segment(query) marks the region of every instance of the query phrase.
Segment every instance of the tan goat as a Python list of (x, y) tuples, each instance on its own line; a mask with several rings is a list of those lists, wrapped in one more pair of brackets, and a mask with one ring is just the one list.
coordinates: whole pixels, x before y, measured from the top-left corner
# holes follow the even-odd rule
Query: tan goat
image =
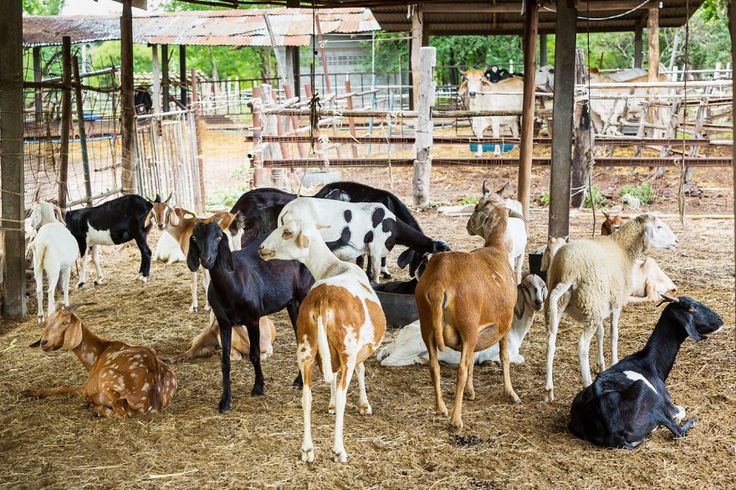
[(73, 351), (88, 372), (87, 382), (79, 387), (66, 385), (51, 389), (33, 390), (23, 390), (22, 395), (37, 398), (78, 393), (89, 402), (98, 416), (114, 416), (127, 417), (135, 414), (161, 411), (170, 404), (177, 386), (175, 375), (166, 364), (158, 359), (154, 352), (146, 347), (130, 346), (122, 342), (102, 339), (86, 328), (79, 317), (73, 312), (79, 305), (74, 305), (67, 308), (63, 307), (50, 316), (40, 339), (30, 347), (40, 346), (43, 351), (68, 350)]
[(491, 192), (485, 192), (467, 223), (468, 233), (485, 237), (485, 246), (470, 252), (443, 252), (432, 257), (416, 288), (416, 297), (423, 339), (428, 351), (437, 411), (444, 415), (448, 414), (442, 395), (440, 384), (440, 371), (437, 350), (443, 351), (446, 345), (462, 353), (458, 368), (452, 425), (458, 430), (462, 430), (462, 404), (463, 394), (466, 389), (470, 399), (474, 399), (473, 374), (473, 354), (500, 342), (500, 355), (504, 379), (504, 390), (516, 403), (521, 401), (512, 388), (509, 370), (509, 342), (507, 334), (512, 324), (517, 292), (515, 277), (508, 260), (508, 251), (504, 245), (507, 220), (509, 216), (522, 217), (517, 212), (507, 210), (501, 197)]
[(629, 218), (627, 217), (623, 217), (620, 215), (613, 215), (605, 212), (605, 211), (601, 213), (604, 215), (605, 219), (601, 226), (601, 236), (607, 236), (618, 230)]

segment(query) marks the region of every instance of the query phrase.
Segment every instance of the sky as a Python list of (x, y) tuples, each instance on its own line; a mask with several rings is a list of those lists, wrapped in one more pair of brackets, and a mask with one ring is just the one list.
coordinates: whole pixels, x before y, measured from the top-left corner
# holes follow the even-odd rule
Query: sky
[[(120, 14), (122, 10), (122, 4), (111, 0), (65, 0), (64, 6), (61, 11), (61, 15), (101, 15)], [(162, 0), (148, 0), (148, 12), (157, 11)], [(145, 11), (134, 8), (133, 15), (144, 15)]]

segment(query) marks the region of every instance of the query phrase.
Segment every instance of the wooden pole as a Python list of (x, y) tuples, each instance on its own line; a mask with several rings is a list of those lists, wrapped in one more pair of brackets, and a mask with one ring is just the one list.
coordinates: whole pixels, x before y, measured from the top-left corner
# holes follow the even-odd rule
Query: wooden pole
[(547, 49), (547, 34), (539, 34), (539, 65), (544, 66), (548, 64)]
[(637, 25), (634, 32), (634, 68), (642, 68), (643, 60), (643, 29), (641, 25)]
[[(298, 46), (288, 46), (286, 49), (287, 63), (291, 63), (291, 73), (288, 75), (292, 77), (291, 85), (296, 90), (297, 96), (299, 95), (300, 79), (300, 50)], [(300, 0), (287, 0), (286, 4), (288, 8), (300, 8)]]
[[(355, 121), (353, 117), (349, 117), (348, 122), (350, 134), (352, 137), (356, 137), (356, 132)], [(349, 110), (353, 110), (353, 104), (352, 95), (349, 95), (346, 99), (346, 108)], [(351, 94), (352, 90), (350, 81), (348, 77), (345, 81), (345, 90), (346, 94)], [(357, 159), (357, 145), (353, 144), (351, 146), (352, 157)]]
[[(736, 80), (736, 8), (734, 5), (734, 0), (728, 0), (727, 5), (727, 10), (729, 22), (729, 29), (731, 41), (731, 58), (732, 80)], [(736, 97), (732, 97), (732, 137), (733, 141), (732, 150), (732, 162), (736, 162), (736, 116)], [(732, 177), (734, 194), (736, 197), (736, 167), (732, 166)], [(734, 229), (734, 256), (736, 261), (736, 226)], [(736, 218), (736, 203), (733, 210), (735, 220)]]
[[(322, 44), (323, 38), (321, 27), (320, 17), (317, 13), (315, 20), (317, 42), (315, 44), (318, 48), (321, 59), (321, 61), (325, 83), (326, 92), (329, 94), (332, 94), (332, 90), (331, 81), (329, 77), (327, 57), (326, 56), (326, 50)], [(312, 87), (314, 91), (317, 88)], [(322, 94), (323, 99), (325, 94)]]
[(423, 15), (420, 5), (414, 5), (411, 19), (412, 23), (411, 32), (411, 58), (410, 63), (411, 69), (412, 91), (412, 109), (416, 110), (419, 101), (421, 80), (420, 76), (421, 68), (421, 53), (423, 34)]
[(183, 106), (187, 106), (188, 103), (187, 98), (187, 81), (186, 58), (186, 45), (181, 44), (183, 45), (179, 45), (179, 58), (180, 80), (180, 101)]
[(419, 73), (421, 82), (419, 89), (419, 98), (417, 107), (418, 115), (416, 125), (416, 134), (415, 138), (416, 156), (413, 166), (413, 196), (415, 205), (426, 206), (430, 203), (430, 189), (432, 164), (431, 157), (431, 149), (433, 141), (433, 124), (431, 110), (434, 103), (435, 85), (433, 78), (433, 72), (436, 62), (436, 49), (432, 47), (423, 47), (420, 54), (421, 60)]
[(133, 49), (131, 0), (123, 0), (123, 10), (120, 22), (121, 36), (121, 91), (122, 133), (122, 193), (127, 194), (135, 194), (137, 190), (136, 185), (135, 129), (134, 81), (133, 76)]
[(161, 79), (160, 66), (158, 52), (158, 46), (154, 44), (155, 45), (151, 45), (152, 55), (152, 88), (153, 108), (155, 113), (160, 113), (162, 108), (161, 99)]
[[(299, 128), (299, 117), (293, 114), (290, 118), (293, 134), (297, 135), (296, 132)], [(294, 88), (290, 85), (285, 85), (284, 90), (285, 96), (287, 100), (294, 97)], [(298, 151), (301, 158), (306, 158), (306, 151), (303, 143), (298, 143)]]
[(69, 35), (62, 38), (62, 78), (64, 87), (62, 90), (62, 106), (60, 136), (60, 165), (58, 179), (57, 204), (64, 211), (66, 207), (67, 197), (68, 170), (69, 152), (69, 143), (71, 119), (71, 89), (70, 91), (72, 73), (71, 72), (71, 44)]
[(660, 57), (659, 36), (659, 11), (657, 7), (648, 9), (648, 15), (647, 24), (649, 40), (648, 41), (648, 81), (653, 82), (658, 81)]
[[(571, 185), (575, 192), (571, 195), (571, 207), (581, 208), (584, 204), (585, 190), (588, 184), (593, 163), (593, 127), (591, 123), (590, 107), (586, 101), (580, 101), (575, 106), (574, 124), (575, 128), (575, 145), (572, 164)], [(579, 47), (576, 51), (576, 83), (581, 84), (586, 83), (588, 76), (584, 50)], [(587, 190), (592, 193), (592, 188)]]
[(162, 90), (162, 106), (163, 112), (168, 112), (169, 110), (170, 87), (169, 70), (169, 54), (168, 45), (161, 45)]
[(538, 3), (534, 0), (526, 0), (524, 26), (524, 68), (523, 103), (522, 107), (520, 156), (518, 182), (518, 200), (522, 203), (523, 213), (527, 221), (529, 217), (529, 203), (531, 187), (532, 155), (535, 112), (535, 93), (536, 85), (535, 81), (536, 67), (536, 45), (538, 29)]
[[(32, 48), (33, 68), (33, 75), (34, 82), (41, 82), (42, 78), (41, 58), (40, 47), (37, 46)], [(42, 91), (37, 88), (34, 92), (35, 120), (36, 124), (41, 124), (43, 121), (43, 112)]]
[(74, 55), (73, 60), (72, 67), (75, 84), (74, 88), (75, 94), (76, 109), (78, 121), (78, 132), (80, 144), (83, 167), (85, 188), (85, 194), (87, 205), (92, 207), (92, 195), (90, 171), (88, 155), (86, 130), (85, 126), (83, 100), (78, 57)]
[(550, 179), (550, 206), (548, 232), (548, 236), (561, 237), (569, 235), (570, 188), (571, 170), (571, 152), (575, 75), (575, 49), (576, 45), (577, 9), (566, 0), (556, 0), (557, 21), (555, 31), (555, 76), (553, 110), (554, 126), (552, 140), (552, 167)]
[(25, 234), (23, 221), (25, 216), (24, 200), (23, 112), (22, 5), (21, 1), (12, 1), (3, 6), (3, 10), (0, 16), (0, 65), (2, 72), (0, 79), (0, 170), (0, 189), (2, 189), (2, 227), (4, 231), (5, 260), (4, 269), (0, 274), (4, 276), (2, 314), (11, 319), (21, 320), (26, 314), (25, 246)]
[(253, 87), (252, 94), (253, 101), (251, 103), (253, 127), (253, 144), (252, 159), (254, 187), (258, 188), (264, 186), (264, 175), (262, 145), (262, 125), (261, 108), (262, 104), (261, 99), (261, 87)]
[(196, 75), (196, 70), (191, 69), (192, 85), (192, 117), (194, 117), (196, 147), (197, 155), (196, 154), (199, 176), (199, 195), (200, 199), (199, 206), (200, 210), (204, 210), (206, 205), (205, 169), (202, 147), (202, 142), (203, 134), (202, 123), (200, 115), (201, 107), (198, 103), (198, 89)]

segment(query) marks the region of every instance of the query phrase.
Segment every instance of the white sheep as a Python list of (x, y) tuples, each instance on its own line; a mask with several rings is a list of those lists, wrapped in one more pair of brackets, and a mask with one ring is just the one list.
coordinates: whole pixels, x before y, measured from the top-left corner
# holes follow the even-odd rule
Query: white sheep
[[(519, 349), (533, 322), (536, 311), (541, 311), (547, 296), (547, 289), (545, 283), (538, 276), (530, 274), (526, 276), (517, 287), (517, 297), (511, 329), (508, 334), (510, 361), (515, 364), (522, 364), (526, 361), (523, 356), (519, 354)], [(422, 339), (419, 320), (401, 328), (394, 341), (384, 347), (378, 352), (377, 357), (385, 367), (403, 366), (417, 364), (426, 364), (428, 360), (428, 355), (425, 344)], [(489, 362), (500, 362), (499, 345), (495, 344), (487, 349), (474, 353), (474, 364), (483, 364)], [(443, 351), (438, 352), (438, 360), (448, 364), (459, 365), (461, 354), (457, 351), (449, 348)]]
[(643, 256), (650, 247), (674, 249), (677, 243), (676, 237), (670, 228), (656, 216), (644, 214), (628, 222), (612, 235), (574, 241), (561, 247), (552, 261), (547, 277), (550, 294), (547, 304), (546, 318), (548, 337), (545, 395), (547, 402), (554, 399), (552, 369), (558, 328), (562, 312), (567, 312), (575, 320), (586, 324), (578, 344), (578, 353), (583, 384), (587, 387), (592, 383), (588, 356), (591, 339), (594, 333), (598, 333), (598, 359), (599, 369), (605, 369), (603, 350), (603, 321), (610, 316), (611, 350), (612, 363), (618, 362), (618, 324), (621, 311), (628, 300), (631, 287), (631, 270), (636, 260)]

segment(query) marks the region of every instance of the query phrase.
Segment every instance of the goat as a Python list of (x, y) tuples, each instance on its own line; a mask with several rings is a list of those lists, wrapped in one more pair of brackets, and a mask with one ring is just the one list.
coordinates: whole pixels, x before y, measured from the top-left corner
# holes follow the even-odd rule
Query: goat
[(622, 308), (627, 303), (631, 286), (631, 272), (635, 261), (651, 247), (674, 249), (677, 244), (676, 237), (669, 227), (656, 216), (644, 214), (627, 222), (613, 235), (573, 241), (561, 247), (552, 261), (548, 274), (549, 299), (547, 303), (546, 318), (548, 337), (545, 395), (547, 401), (554, 401), (552, 369), (557, 332), (561, 315), (568, 310), (573, 319), (585, 324), (577, 347), (584, 388), (592, 383), (588, 355), (592, 335), (597, 332), (598, 344), (598, 364), (601, 371), (605, 369), (603, 342), (603, 320), (610, 316), (611, 350), (612, 363), (618, 362), (618, 324)]
[[(168, 363), (175, 363), (194, 358), (201, 349), (207, 349), (210, 355), (221, 348), (221, 339), (219, 326), (215, 317), (211, 312), (210, 317), (210, 326), (204, 329), (192, 340), (190, 349), (167, 360)], [(259, 320), (260, 342), (259, 346), (261, 361), (273, 355), (273, 342), (276, 336), (275, 324), (267, 317), (261, 317)], [(247, 331), (244, 331), (242, 326), (233, 326), (233, 333), (230, 357), (231, 361), (239, 361), (250, 352), (250, 346)]]
[(78, 256), (77, 242), (65, 226), (60, 222), (44, 224), (39, 230), (31, 245), (33, 253), (33, 266), (38, 306), (37, 311), (38, 322), (42, 323), (44, 318), (43, 303), (43, 274), (45, 270), (48, 282), (48, 304), (47, 308), (50, 316), (55, 310), (55, 291), (61, 275), (63, 290), (63, 305), (69, 305), (69, 286), (72, 266), (75, 262)]
[(604, 215), (605, 219), (601, 225), (601, 236), (606, 236), (611, 234), (619, 229), (621, 225), (625, 223), (629, 219), (623, 217), (620, 215), (613, 215), (603, 211), (602, 214)]
[[(367, 277), (378, 281), (381, 258), (386, 256), (396, 244), (406, 246), (421, 253), (417, 268), (421, 263), (421, 258), (423, 254), (450, 250), (445, 242), (432, 240), (403, 222), (397, 219), (395, 215), (380, 203), (351, 203), (314, 198), (299, 198), (283, 206), (279, 219), (287, 213), (291, 213), (298, 221), (325, 224), (330, 226), (321, 229), (320, 233), (330, 249), (342, 260), (353, 260), (366, 254), (373, 259)], [(402, 254), (399, 258), (398, 265), (403, 268), (408, 265), (409, 255)], [(412, 276), (417, 270), (411, 270)]]
[(470, 252), (447, 252), (433, 256), (419, 280), (415, 293), (423, 339), (428, 350), (431, 375), (434, 386), (436, 411), (446, 416), (448, 412), (442, 397), (437, 349), (441, 351), (447, 346), (462, 353), (458, 369), (454, 408), (451, 423), (459, 431), (463, 426), (461, 415), (463, 394), (466, 389), (471, 400), (475, 397), (472, 378), (473, 368), (473, 352), (481, 351), (500, 341), (500, 356), (504, 378), (504, 391), (515, 402), (521, 402), (511, 384), (509, 369), (509, 339), (507, 334), (512, 324), (517, 291), (515, 278), (508, 260), (508, 250), (504, 244), (508, 216), (521, 217), (515, 211), (507, 209), (501, 197), (484, 189), (484, 194), (467, 223), (468, 234), (481, 234), (485, 239), (485, 246)]
[(95, 284), (104, 284), (104, 275), (100, 266), (99, 251), (99, 245), (115, 245), (134, 240), (140, 251), (141, 257), (141, 262), (138, 279), (145, 283), (148, 279), (150, 273), (151, 251), (146, 241), (148, 233), (152, 227), (151, 218), (153, 203), (138, 195), (126, 195), (96, 206), (69, 211), (65, 215), (66, 225), (77, 241), (81, 259), (81, 270), (77, 287), (82, 287), (86, 282), (87, 275), (86, 266), (87, 251), (91, 246), (96, 272)]
[[(247, 329), (250, 345), (249, 358), (254, 367), (255, 381), (251, 394), (255, 396), (264, 394), (264, 380), (260, 362), (260, 339), (259, 318), (279, 311), (286, 308), (295, 331), (299, 306), (314, 281), (304, 266), (296, 262), (280, 261), (265, 262), (258, 256), (257, 249), (260, 243), (251, 243), (239, 251), (231, 252), (226, 235), (217, 222), (207, 223), (197, 222), (190, 239), (187, 261), (188, 268), (194, 273), (200, 265), (210, 272), (211, 282), (208, 291), (208, 299), (220, 327), (222, 350), (222, 364), (223, 390), (219, 405), (220, 413), (231, 409), (230, 360), (233, 326), (242, 325)], [(295, 386), (301, 386), (301, 375), (294, 380)]]
[(249, 191), (241, 195), (229, 212), (238, 216), (238, 220), (231, 223), (230, 228), (231, 234), (235, 235), (239, 228), (244, 230), (241, 239), (242, 247), (254, 243), (260, 243), (278, 226), (277, 219), (283, 208), (286, 204), (296, 199), (297, 195), (273, 188), (257, 188)]
[(305, 265), (317, 280), (302, 304), (297, 323), (297, 358), (303, 380), (302, 404), (304, 417), (304, 434), (301, 449), (302, 461), (311, 463), (316, 458), (311, 433), (311, 375), (314, 363), (319, 356), (321, 370), (326, 382), (331, 384), (331, 390), (335, 404), (336, 419), (333, 452), (335, 461), (343, 463), (348, 461), (343, 439), (344, 414), (347, 390), (355, 369), (358, 376), (360, 413), (366, 415), (373, 414), (366, 394), (364, 362), (380, 344), (385, 332), (386, 320), (378, 299), (361, 268), (354, 264), (337, 259), (331, 252), (313, 223), (301, 221), (300, 214), (285, 208), (280, 219), (283, 224), (264, 240), (258, 252), (266, 260), (297, 260)]
[[(514, 364), (523, 364), (526, 360), (519, 353), (520, 346), (532, 325), (536, 311), (542, 311), (547, 295), (547, 289), (545, 283), (538, 276), (529, 274), (517, 286), (517, 296), (511, 328), (508, 334), (509, 340), (510, 362)], [(416, 321), (402, 328), (393, 342), (380, 350), (377, 355), (377, 359), (381, 361), (381, 366), (402, 366), (416, 364), (426, 364), (428, 355), (426, 348), (422, 340), (420, 322)], [(490, 347), (474, 354), (474, 364), (480, 364), (499, 361), (499, 345), (495, 344)], [(460, 362), (460, 352), (450, 349), (438, 353), (438, 361), (457, 366)]]
[(88, 372), (88, 378), (85, 384), (78, 386), (66, 385), (51, 389), (33, 390), (23, 390), (23, 396), (35, 398), (71, 394), (78, 394), (89, 402), (98, 416), (114, 416), (127, 417), (135, 414), (161, 411), (170, 404), (177, 386), (175, 375), (166, 364), (158, 359), (153, 351), (145, 347), (134, 347), (118, 341), (109, 341), (98, 337), (88, 329), (74, 312), (79, 304), (58, 310), (50, 317), (40, 339), (30, 347), (40, 347), (45, 352), (57, 350), (70, 350), (75, 354)]
[(549, 271), (554, 257), (557, 252), (563, 246), (569, 242), (570, 237), (568, 235), (564, 237), (548, 237), (547, 245), (542, 248), (542, 261), (540, 269), (544, 272)]
[(701, 303), (687, 296), (673, 298), (663, 295), (665, 301), (670, 302), (662, 313), (644, 349), (628, 356), (607, 370), (598, 375), (594, 383), (578, 393), (572, 403), (568, 428), (576, 436), (599, 446), (631, 449), (639, 445), (657, 426), (665, 426), (677, 438), (685, 436), (695, 424), (695, 419), (684, 420), (686, 415), (685, 408), (673, 404), (665, 384), (681, 345), (688, 337), (699, 342), (722, 329), (723, 321), (717, 313)]

